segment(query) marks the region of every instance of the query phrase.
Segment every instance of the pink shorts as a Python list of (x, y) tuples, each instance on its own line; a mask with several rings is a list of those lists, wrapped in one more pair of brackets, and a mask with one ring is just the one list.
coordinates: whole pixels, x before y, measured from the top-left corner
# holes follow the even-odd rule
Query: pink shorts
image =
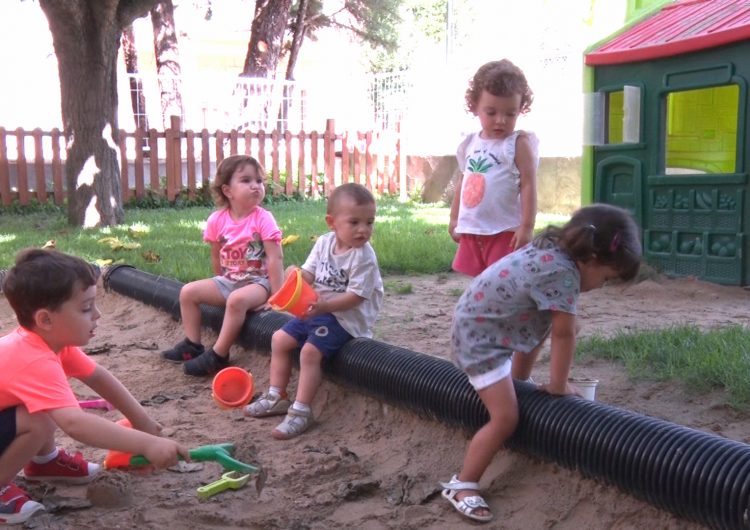
[(515, 233), (511, 231), (506, 231), (497, 234), (487, 235), (461, 234), (457, 251), (452, 264), (453, 270), (473, 277), (478, 275), (490, 265), (514, 250), (510, 243)]

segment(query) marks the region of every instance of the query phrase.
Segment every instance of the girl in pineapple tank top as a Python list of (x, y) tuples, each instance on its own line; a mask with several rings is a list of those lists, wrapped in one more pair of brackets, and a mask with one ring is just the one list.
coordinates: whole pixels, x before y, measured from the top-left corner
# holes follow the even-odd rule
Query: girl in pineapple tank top
[(537, 137), (532, 133), (515, 129), (517, 118), (529, 110), (533, 99), (533, 94), (522, 71), (507, 59), (490, 62), (480, 67), (471, 80), (465, 96), (468, 110), (479, 118), (482, 131), (466, 136), (457, 149), (458, 164), (462, 174), (458, 183), (451, 207), (449, 233), (459, 245), (452, 265), (454, 270), (474, 277), (500, 258), (530, 242), (532, 238), (536, 212), (536, 175), (539, 159)]

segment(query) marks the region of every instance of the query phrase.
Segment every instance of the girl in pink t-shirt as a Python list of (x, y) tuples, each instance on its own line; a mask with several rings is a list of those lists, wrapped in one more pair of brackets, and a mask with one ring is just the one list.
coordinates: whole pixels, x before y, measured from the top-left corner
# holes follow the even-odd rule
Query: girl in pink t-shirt
[[(187, 375), (201, 376), (214, 374), (229, 364), (229, 349), (239, 333), (248, 311), (262, 308), (271, 294), (279, 289), (283, 280), (283, 256), (281, 246), (281, 232), (272, 214), (260, 206), (265, 196), (265, 171), (254, 158), (244, 155), (235, 155), (224, 159), (219, 165), (212, 189), (218, 209), (209, 216), (203, 238), (211, 247), (211, 264), (216, 275), (212, 278), (190, 282), (182, 288), (179, 298), (185, 338), (172, 348), (161, 353), (164, 359), (176, 363), (184, 362), (184, 370)], [(201, 342), (201, 304), (227, 307), (218, 339), (212, 348), (205, 349)]]

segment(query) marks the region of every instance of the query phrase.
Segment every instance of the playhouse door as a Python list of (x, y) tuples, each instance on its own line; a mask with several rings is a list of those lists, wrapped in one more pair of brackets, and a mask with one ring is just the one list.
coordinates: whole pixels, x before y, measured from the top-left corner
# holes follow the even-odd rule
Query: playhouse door
[(613, 156), (602, 159), (596, 167), (594, 186), (594, 201), (616, 205), (629, 211), (637, 222), (642, 226), (642, 206), (641, 202), (642, 192), (642, 177), (641, 162), (637, 159), (624, 156)]

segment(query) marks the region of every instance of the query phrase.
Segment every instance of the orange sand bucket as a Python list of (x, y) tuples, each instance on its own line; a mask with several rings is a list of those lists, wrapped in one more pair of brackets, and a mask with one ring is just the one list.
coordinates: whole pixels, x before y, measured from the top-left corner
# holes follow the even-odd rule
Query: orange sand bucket
[(290, 274), (289, 274), (281, 288), (275, 294), (270, 297), (268, 301), (272, 308), (278, 311), (285, 311), (290, 313), (299, 318), (303, 317), (308, 309), (309, 305), (316, 301), (318, 296), (314, 289), (304, 280), (300, 269), (296, 269)]
[[(117, 469), (125, 469), (130, 467), (130, 458), (132, 457), (132, 453), (127, 453), (114, 450), (109, 450), (104, 461), (104, 466), (106, 470)], [(123, 418), (115, 422), (127, 428), (133, 428), (130, 422), (127, 418)]]
[(253, 377), (251, 373), (239, 367), (232, 366), (223, 369), (216, 374), (212, 383), (212, 396), (219, 406), (223, 408), (232, 408), (241, 407), (247, 404), (250, 400), (252, 396), (254, 387)]

